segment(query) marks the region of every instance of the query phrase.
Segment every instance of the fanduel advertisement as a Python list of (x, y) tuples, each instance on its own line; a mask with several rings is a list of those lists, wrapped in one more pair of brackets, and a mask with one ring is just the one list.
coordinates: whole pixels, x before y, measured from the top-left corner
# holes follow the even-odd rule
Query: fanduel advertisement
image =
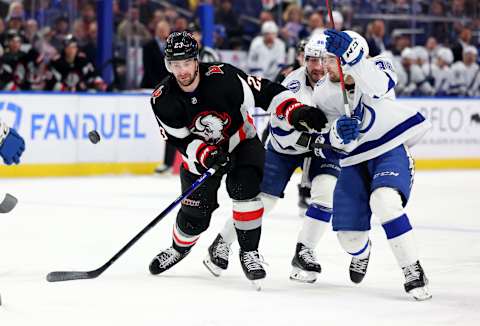
[[(22, 163), (68, 163), (91, 162), (157, 162), (163, 159), (164, 144), (161, 139), (158, 126), (149, 103), (149, 97), (145, 95), (89, 95), (9, 94), (0, 96), (0, 116), (8, 124), (18, 130), (26, 140), (26, 151), (22, 159)], [(92, 130), (97, 130), (102, 140), (95, 145), (88, 140), (88, 133)]]

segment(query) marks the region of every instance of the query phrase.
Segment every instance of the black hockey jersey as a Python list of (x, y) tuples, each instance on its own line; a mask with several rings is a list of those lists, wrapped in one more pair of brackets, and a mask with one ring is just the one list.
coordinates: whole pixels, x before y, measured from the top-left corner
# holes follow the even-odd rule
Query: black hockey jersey
[(12, 91), (17, 90), (28, 90), (29, 86), (27, 80), (27, 69), (28, 57), (26, 52), (19, 51), (15, 53), (6, 52), (1, 59), (2, 61), (0, 77), (1, 83), (1, 88), (4, 90), (8, 90)]
[(232, 152), (241, 141), (257, 137), (256, 130), (252, 118), (248, 112), (250, 108), (259, 107), (267, 111), (274, 112), (296, 101), (292, 93), (281, 85), (258, 77), (248, 76), (242, 71), (226, 63), (199, 63), (200, 83), (194, 92), (190, 93), (183, 92), (172, 75), (163, 80), (153, 93), (151, 99), (151, 104), (164, 139), (178, 148), (183, 155), (184, 165), (188, 170), (194, 173), (199, 173), (196, 152), (206, 144), (221, 146), (225, 151)]
[(79, 53), (75, 58), (73, 63), (67, 62), (63, 54), (59, 57), (50, 63), (49, 71), (51, 75), (47, 88), (52, 90), (65, 91), (79, 91), (96, 90), (99, 84), (103, 83), (103, 80), (97, 74), (93, 65), (83, 54)]

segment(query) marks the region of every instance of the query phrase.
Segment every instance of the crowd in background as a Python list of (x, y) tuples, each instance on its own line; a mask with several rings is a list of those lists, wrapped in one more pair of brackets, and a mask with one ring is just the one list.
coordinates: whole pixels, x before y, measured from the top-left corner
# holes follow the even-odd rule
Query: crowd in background
[[(0, 0), (0, 53), (0, 88), (4, 90), (42, 90), (75, 91), (122, 90), (136, 88), (152, 88), (168, 74), (162, 61), (166, 38), (170, 32), (188, 30), (200, 41), (202, 34), (198, 24), (198, 5), (203, 2), (212, 3), (215, 9), (214, 48), (201, 47), (201, 61), (218, 61), (224, 50), (246, 51), (246, 69), (250, 72), (273, 80), (281, 69), (295, 60), (294, 52), (300, 41), (329, 27), (324, 1), (300, 0), (173, 0), (169, 1), (147, 0), (113, 0), (114, 33), (114, 57), (106, 63), (96, 63), (97, 26), (95, 2), (83, 0)], [(480, 1), (476, 0), (340, 0), (334, 2), (334, 16), (337, 29), (352, 29), (361, 33), (368, 41), (371, 56), (382, 54), (391, 57), (399, 76), (396, 90), (398, 95), (480, 96), (480, 69), (478, 65), (478, 51), (480, 36)], [(104, 68), (112, 65), (114, 74), (113, 82), (107, 85), (100, 76)], [(133, 67), (135, 79), (129, 81), (128, 74), (133, 58), (141, 63)]]

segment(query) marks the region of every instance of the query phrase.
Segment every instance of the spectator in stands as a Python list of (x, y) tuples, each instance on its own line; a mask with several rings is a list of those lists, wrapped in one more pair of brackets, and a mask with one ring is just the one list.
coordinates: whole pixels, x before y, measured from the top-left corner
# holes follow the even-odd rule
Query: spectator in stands
[(83, 46), (87, 42), (88, 34), (91, 28), (92, 24), (96, 23), (96, 18), (95, 9), (93, 5), (89, 3), (85, 3), (81, 10), (81, 16), (74, 22), (73, 27), (73, 34), (79, 46)]
[(232, 38), (243, 38), (243, 30), (239, 22), (238, 16), (233, 10), (232, 3), (230, 0), (226, 0), (221, 2), (219, 7), (216, 11), (215, 16), (215, 23), (224, 26), (227, 37), (231, 41)]
[(157, 3), (153, 1), (147, 0), (137, 0), (136, 3), (139, 9), (139, 18), (140, 22), (146, 26), (148, 25), (157, 9), (160, 9), (160, 5)]
[(308, 38), (315, 30), (322, 31), (323, 31), (324, 27), (324, 22), (321, 14), (317, 12), (312, 12), (308, 17), (308, 22), (306, 26), (305, 25), (303, 29), (298, 36), (302, 39)]
[(28, 19), (25, 24), (25, 31), (24, 35), (27, 41), (31, 47), (35, 47), (37, 42), (39, 41), (38, 26), (38, 22), (34, 19)]
[(472, 35), (472, 31), (471, 29), (467, 27), (463, 27), (455, 44), (451, 47), (453, 54), (454, 58), (454, 62), (458, 61), (462, 61), (463, 53), (464, 49), (468, 46), (471, 45)]
[(285, 44), (277, 37), (278, 31), (277, 25), (271, 21), (263, 23), (261, 30), (261, 35), (256, 37), (252, 42), (249, 50), (247, 64), (250, 73), (267, 79), (274, 80), (276, 76), (285, 63), (286, 55)]
[(395, 30), (392, 34), (393, 42), (392, 46), (391, 51), (394, 56), (400, 56), (404, 48), (410, 47), (410, 38), (409, 36), (404, 34), (398, 33)]
[(188, 29), (188, 21), (185, 17), (181, 16), (177, 16), (179, 17), (175, 18), (172, 30), (175, 31), (182, 32)]
[(262, 10), (259, 16), (260, 26), (262, 26), (265, 22), (270, 21), (275, 21), (274, 17), (271, 11), (266, 10)]
[(10, 4), (7, 16), (7, 20), (10, 20), (12, 17), (19, 18), (23, 21), (25, 18), (25, 12), (24, 7), (22, 3), (22, 1), (12, 1)]
[(173, 26), (175, 20), (178, 16), (178, 15), (177, 11), (173, 8), (168, 7), (164, 9), (165, 18), (170, 25), (171, 26)]
[(371, 29), (371, 35), (367, 38), (367, 42), (369, 47), (369, 52), (370, 56), (376, 56), (386, 51), (384, 40), (385, 34), (385, 25), (383, 21), (377, 19), (372, 22)]
[(153, 14), (153, 15), (149, 23), (148, 24), (148, 28), (149, 32), (153, 35), (155, 35), (155, 30), (158, 23), (158, 22), (166, 20), (163, 10), (159, 9), (157, 9)]
[(56, 20), (53, 29), (53, 36), (51, 40), (51, 44), (56, 48), (58, 52), (62, 52), (63, 48), (64, 41), (67, 35), (69, 35), (69, 22), (67, 18), (63, 16), (56, 18)]
[(52, 41), (53, 38), (55, 34), (51, 27), (47, 27), (49, 26), (45, 27), (39, 32), (40, 38), (38, 49), (38, 50), (43, 58), (43, 61), (47, 64), (54, 58), (58, 55), (59, 51), (53, 46)]
[(473, 46), (469, 45), (464, 48), (463, 61), (459, 61), (454, 63), (451, 68), (453, 72), (454, 84), (459, 85), (459, 90), (458, 95), (467, 96), (476, 96), (480, 95), (480, 66), (476, 63), (477, 59), (478, 53), (477, 49)]
[(145, 44), (151, 37), (149, 32), (145, 25), (142, 24), (139, 20), (139, 12), (138, 7), (132, 5), (129, 9), (126, 17), (120, 24), (117, 31), (119, 39), (123, 41), (127, 41), (127, 39), (134, 40), (132, 41), (141, 45)]
[(301, 32), (304, 28), (302, 21), (303, 21), (303, 12), (301, 7), (296, 4), (290, 4), (285, 11), (283, 16), (284, 24), (283, 28), (281, 29), (281, 33), (282, 38), (286, 41), (287, 47), (292, 47), (296, 45), (299, 40), (299, 36)]
[(6, 47), (5, 52), (2, 58), (2, 63), (0, 73), (0, 88), (3, 90), (15, 91), (20, 90), (28, 90), (29, 88), (26, 76), (27, 62), (27, 53), (21, 50), (23, 39), (14, 29), (7, 32), (6, 43)]
[(74, 92), (97, 91), (105, 91), (107, 86), (102, 79), (96, 72), (93, 64), (89, 62), (83, 53), (79, 52), (79, 48), (77, 40), (72, 36), (68, 36), (64, 42), (64, 47), (61, 55), (52, 61), (49, 65), (50, 78), (47, 82), (47, 89), (59, 91)]
[(218, 53), (212, 48), (207, 46), (204, 46), (202, 42), (202, 33), (199, 25), (195, 23), (191, 23), (188, 27), (188, 30), (193, 36), (199, 45), (199, 61), (202, 62), (216, 62), (220, 61)]
[(141, 87), (151, 89), (155, 88), (168, 74), (164, 61), (164, 51), (167, 38), (171, 31), (168, 22), (164, 20), (157, 23), (154, 38), (145, 44), (143, 48), (143, 68), (144, 74), (141, 83)]
[[(433, 22), (429, 25), (430, 29), (427, 34), (434, 37), (442, 43), (446, 42), (448, 39), (448, 31), (449, 31), (447, 22), (440, 21), (436, 22)], [(443, 0), (432, 0), (430, 7), (430, 15), (440, 17), (442, 18), (446, 16), (444, 4)]]

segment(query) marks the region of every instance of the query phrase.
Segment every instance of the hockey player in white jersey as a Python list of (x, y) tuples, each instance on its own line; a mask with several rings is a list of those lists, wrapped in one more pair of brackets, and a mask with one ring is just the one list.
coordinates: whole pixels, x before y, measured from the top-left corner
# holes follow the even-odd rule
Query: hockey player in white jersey
[[(332, 208), (333, 192), (339, 171), (338, 159), (328, 160), (314, 156), (311, 160), (310, 168), (308, 172), (312, 184), (311, 195), (311, 202), (305, 214), (302, 228), (298, 236), (292, 267), (291, 279), (303, 282), (315, 282), (317, 274), (321, 272), (321, 267), (315, 256), (314, 249), (330, 221)], [(284, 191), (295, 169), (302, 166), (305, 158), (312, 156), (310, 146), (312, 135), (306, 132), (299, 132), (294, 129), (283, 119), (277, 117), (276, 113), (272, 111), (270, 134), (266, 144), (266, 155), (264, 169), (264, 176), (261, 186), (261, 196), (266, 214), (271, 211), (278, 199), (284, 197)], [(320, 38), (313, 37), (305, 46), (305, 65), (291, 72), (282, 83), (294, 93), (297, 100), (308, 105), (312, 104), (312, 97), (315, 84), (324, 76), (324, 71), (321, 61), (322, 52), (325, 47), (325, 35)], [(235, 237), (234, 228), (229, 219), (223, 229), (209, 248), (209, 252), (204, 262), (208, 269), (216, 276), (220, 275), (221, 271), (227, 268), (230, 246)]]
[[(372, 213), (379, 218), (395, 257), (405, 276), (404, 290), (418, 300), (425, 300), (431, 298), (426, 277), (415, 248), (410, 222), (404, 208), (408, 201), (413, 180), (413, 162), (407, 150), (416, 143), (431, 126), (417, 110), (401, 104), (395, 100), (394, 88), (397, 78), (391, 63), (384, 58), (378, 57), (368, 59), (368, 44), (359, 34), (350, 31), (342, 32), (327, 29), (327, 50), (341, 58), (344, 73), (352, 78), (354, 85), (345, 85), (354, 89), (353, 100), (350, 104), (352, 111), (352, 117), (342, 116), (333, 123), (329, 132), (325, 137), (319, 136), (315, 142), (330, 144), (349, 153), (340, 157), (341, 172), (338, 178), (334, 194), (334, 203), (332, 225), (343, 248), (353, 257), (350, 269), (352, 280), (361, 281), (366, 271), (370, 255), (371, 243), (369, 239), (370, 221)], [(329, 156), (334, 152), (327, 149), (319, 149), (314, 152), (318, 155)], [(328, 71), (334, 73), (334, 68)]]
[(434, 82), (434, 88), (436, 96), (448, 96), (452, 91), (451, 82), (453, 79), (453, 75), (450, 66), (453, 61), (453, 55), (452, 51), (448, 48), (442, 48), (438, 50), (436, 60), (431, 68), (431, 72)]
[(427, 80), (422, 68), (416, 64), (417, 60), (417, 54), (412, 48), (405, 48), (401, 53), (401, 58), (400, 63), (396, 69), (398, 77), (398, 82), (394, 89), (397, 95), (409, 96), (416, 95), (427, 95), (429, 96), (434, 94), (434, 89)]
[(16, 130), (7, 126), (4, 122), (0, 120), (0, 154), (5, 164), (9, 165), (14, 164), (20, 164), (20, 159), (25, 149), (25, 142), (23, 138), (18, 134)]
[(476, 63), (477, 59), (478, 53), (477, 49), (473, 46), (466, 46), (463, 51), (463, 61), (459, 61), (454, 63), (451, 68), (453, 75), (453, 84), (459, 86), (459, 95), (466, 96), (480, 96), (480, 66)]

